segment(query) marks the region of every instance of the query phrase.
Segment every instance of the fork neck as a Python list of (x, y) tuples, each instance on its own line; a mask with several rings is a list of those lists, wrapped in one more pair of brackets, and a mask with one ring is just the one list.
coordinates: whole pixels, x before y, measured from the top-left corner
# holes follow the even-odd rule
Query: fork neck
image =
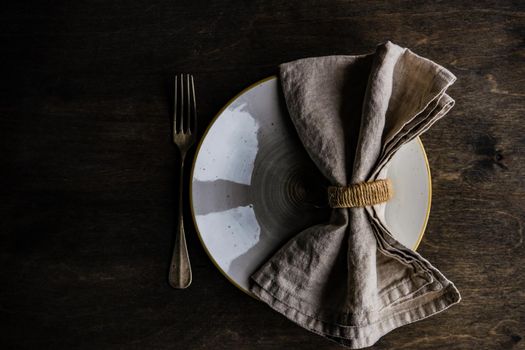
[(188, 147), (182, 146), (184, 147), (179, 146), (179, 150), (180, 160), (181, 167), (183, 167), (185, 162), (186, 157), (188, 149)]
[(184, 186), (184, 170), (185, 154), (181, 153), (180, 169), (179, 176), (179, 192), (178, 205), (179, 225), (182, 225), (183, 209)]
[(184, 168), (185, 159), (186, 157), (186, 153), (181, 152), (180, 159), (180, 165), (181, 169)]

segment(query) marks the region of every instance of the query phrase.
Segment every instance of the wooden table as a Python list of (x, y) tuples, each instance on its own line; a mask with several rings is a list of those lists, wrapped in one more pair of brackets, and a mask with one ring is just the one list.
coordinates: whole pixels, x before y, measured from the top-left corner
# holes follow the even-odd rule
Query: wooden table
[(525, 219), (525, 65), (525, 5), (517, 1), (447, 1), (436, 2), (403, 1), (196, 1), (186, 3), (164, 0), (138, 1), (55, 1), (30, 4), (15, 0), (3, 5), (0, 13), (1, 61), (0, 133), (1, 151), (0, 228), (0, 317), (3, 321), (0, 345), (1, 349), (337, 349), (340, 347), (304, 330), (233, 287), (212, 265), (189, 224), (189, 247), (195, 278), (189, 290), (171, 290), (166, 281), (175, 225), (177, 172), (176, 153), (170, 138), (169, 114), (173, 74), (180, 72), (195, 73), (201, 130), (229, 98), (254, 81), (275, 73), (278, 63), (308, 56), (370, 53), (378, 43), (389, 39), (445, 66), (460, 78), (450, 91), (457, 104), (449, 115), (423, 136), (433, 174), (433, 200), (430, 221), (419, 251), (454, 281), (464, 296), (462, 303), (435, 317), (396, 330), (381, 339), (374, 349), (523, 349), (525, 345), (525, 249), (523, 242)]

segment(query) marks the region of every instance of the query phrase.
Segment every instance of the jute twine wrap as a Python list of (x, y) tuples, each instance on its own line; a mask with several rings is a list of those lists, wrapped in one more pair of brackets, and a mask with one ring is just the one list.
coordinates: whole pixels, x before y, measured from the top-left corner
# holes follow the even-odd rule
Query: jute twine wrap
[(328, 187), (328, 198), (330, 207), (335, 208), (342, 208), (361, 207), (368, 206), (385, 202), (392, 198), (393, 195), (392, 182), (388, 179), (370, 182), (366, 182), (353, 185), (346, 187), (338, 187), (332, 186)]

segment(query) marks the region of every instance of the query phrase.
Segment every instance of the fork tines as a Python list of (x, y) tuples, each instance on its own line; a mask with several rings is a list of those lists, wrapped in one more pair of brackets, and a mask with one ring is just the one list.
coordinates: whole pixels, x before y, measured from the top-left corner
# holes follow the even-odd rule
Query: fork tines
[(175, 134), (194, 134), (196, 129), (196, 106), (194, 82), (193, 76), (189, 74), (180, 74), (175, 76), (175, 87), (174, 110), (174, 117), (173, 126)]

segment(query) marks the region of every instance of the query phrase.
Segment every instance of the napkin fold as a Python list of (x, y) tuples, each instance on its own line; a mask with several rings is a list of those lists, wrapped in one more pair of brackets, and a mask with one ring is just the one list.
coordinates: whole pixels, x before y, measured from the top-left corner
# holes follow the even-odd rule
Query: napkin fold
[[(302, 327), (351, 348), (361, 348), (373, 345), (381, 336), (396, 328), (433, 315), (460, 301), (460, 294), (452, 282), (420, 255), (396, 241), (388, 230), (383, 217), (384, 203), (372, 206), (333, 209), (329, 221), (308, 228), (296, 235), (252, 275), (251, 292), (271, 307)], [(373, 54), (354, 56), (332, 56), (303, 59), (280, 65), (280, 81), (289, 113), (301, 141), (313, 161), (332, 186), (346, 186), (385, 178), (385, 166), (400, 147), (425, 131), (452, 108), (454, 101), (445, 91), (456, 79), (453, 74), (441, 66), (391, 42), (378, 46)]]

